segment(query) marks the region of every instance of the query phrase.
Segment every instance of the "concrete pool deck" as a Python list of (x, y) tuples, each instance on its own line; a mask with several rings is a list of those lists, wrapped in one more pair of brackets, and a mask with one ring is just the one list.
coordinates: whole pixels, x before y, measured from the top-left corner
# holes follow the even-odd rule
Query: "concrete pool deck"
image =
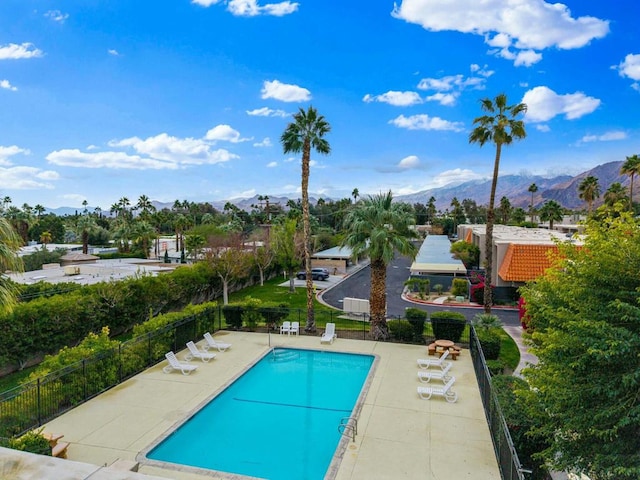
[[(320, 344), (320, 337), (271, 335), (245, 332), (218, 332), (216, 338), (234, 345), (209, 363), (193, 361), (199, 368), (188, 377), (176, 372), (166, 375), (161, 369), (167, 362), (162, 362), (50, 422), (45, 427), (45, 431), (64, 434), (64, 441), (70, 442), (67, 459), (103, 467), (117, 460), (136, 460), (139, 454), (213, 395), (242, 373), (272, 347), (283, 346), (373, 354), (379, 358), (359, 415), (356, 442), (349, 441), (344, 450), (342, 460), (331, 473), (336, 480), (377, 479), (417, 479), (432, 480), (458, 478), (501, 479), (469, 352), (464, 350), (449, 372), (456, 377), (454, 389), (459, 394), (457, 403), (450, 404), (440, 397), (426, 401), (418, 397), (416, 387), (422, 385), (418, 380), (416, 359), (427, 357), (426, 347), (422, 346), (343, 339), (339, 338), (331, 345)], [(189, 480), (219, 478), (244, 478), (236, 475), (207, 475), (146, 465), (141, 461), (139, 473), (158, 477)], [(278, 455), (286, 450), (286, 462), (296, 461), (296, 450), (313, 449), (313, 445), (264, 445)], [(122, 472), (107, 477), (108, 468), (100, 471), (100, 478), (135, 479), (145, 478), (134, 473)], [(74, 462), (60, 460), (53, 463), (63, 469)], [(71, 476), (67, 474), (53, 478), (99, 478), (95, 476)], [(185, 358), (183, 350), (177, 354), (180, 359)]]

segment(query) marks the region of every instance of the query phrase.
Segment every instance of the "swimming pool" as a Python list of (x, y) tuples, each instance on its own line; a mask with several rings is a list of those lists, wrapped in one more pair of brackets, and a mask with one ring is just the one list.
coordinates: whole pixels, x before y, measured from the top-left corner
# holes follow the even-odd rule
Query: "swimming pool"
[(150, 451), (145, 458), (169, 463), (275, 480), (320, 479), (324, 478), (341, 438), (338, 427), (342, 419), (351, 415), (373, 364), (375, 356), (300, 349), (274, 349), (217, 396), (210, 401)]

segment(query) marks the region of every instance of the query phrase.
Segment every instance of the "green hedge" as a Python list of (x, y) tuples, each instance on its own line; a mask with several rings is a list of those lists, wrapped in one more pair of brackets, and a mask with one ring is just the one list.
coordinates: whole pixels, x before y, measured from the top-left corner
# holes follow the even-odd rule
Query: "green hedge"
[(454, 342), (459, 342), (466, 326), (466, 318), (462, 313), (446, 310), (432, 313), (430, 317), (435, 338), (450, 340)]
[(116, 282), (105, 282), (83, 287), (67, 293), (50, 297), (42, 297), (18, 304), (12, 313), (0, 317), (0, 366), (22, 365), (27, 361), (40, 355), (54, 353), (64, 346), (76, 344), (90, 332), (97, 332), (107, 325), (111, 333), (115, 336), (131, 330), (135, 326), (149, 318), (149, 311), (153, 315), (180, 309), (191, 303), (200, 303), (213, 299), (219, 287), (219, 279), (205, 262), (193, 266), (178, 268), (171, 273), (154, 276), (145, 275)]

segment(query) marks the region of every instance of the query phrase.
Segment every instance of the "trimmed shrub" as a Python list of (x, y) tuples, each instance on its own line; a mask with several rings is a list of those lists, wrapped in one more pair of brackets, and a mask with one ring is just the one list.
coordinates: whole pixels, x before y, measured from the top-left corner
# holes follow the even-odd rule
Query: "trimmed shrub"
[(264, 319), (265, 325), (271, 329), (276, 329), (281, 323), (289, 314), (289, 305), (285, 303), (281, 303), (277, 305), (270, 305), (264, 304), (258, 308), (259, 312)]
[(452, 287), (451, 292), (453, 296), (462, 296), (466, 297), (468, 293), (468, 284), (467, 280), (460, 278), (454, 278), (452, 282)]
[(501, 360), (488, 360), (487, 359), (486, 364), (490, 373), (492, 377), (497, 375), (501, 375), (504, 373), (505, 365)]
[(482, 329), (477, 331), (477, 335), (481, 345), (486, 360), (497, 360), (499, 357), (501, 346), (501, 339), (499, 335), (495, 330), (489, 329)]
[(242, 325), (242, 319), (243, 307), (239, 305), (226, 305), (222, 307), (222, 312), (226, 322), (229, 327), (235, 330), (241, 329)]
[(442, 311), (431, 313), (431, 319), (434, 335), (437, 339), (443, 339), (450, 340), (454, 342), (459, 342), (466, 326), (466, 318), (462, 313), (444, 310), (446, 311)]
[(411, 323), (405, 320), (399, 320), (397, 321), (392, 321), (388, 322), (389, 329), (391, 333), (394, 338), (400, 341), (407, 342), (412, 342), (414, 335), (414, 328)]
[(413, 329), (413, 340), (416, 341), (422, 342), (423, 340), (424, 325), (428, 315), (427, 312), (413, 307), (405, 309), (405, 316), (406, 320), (410, 323)]
[(38, 431), (31, 431), (17, 438), (12, 438), (8, 440), (4, 446), (17, 450), (33, 453), (41, 455), (52, 456), (52, 451), (49, 442), (46, 438), (41, 435), (41, 433), (44, 428), (43, 428)]

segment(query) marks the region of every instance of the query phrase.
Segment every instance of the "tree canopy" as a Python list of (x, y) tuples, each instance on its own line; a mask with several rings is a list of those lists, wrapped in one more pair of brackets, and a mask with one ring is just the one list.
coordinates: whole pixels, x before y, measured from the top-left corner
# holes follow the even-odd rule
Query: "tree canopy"
[(543, 452), (547, 462), (558, 470), (572, 470), (585, 473), (593, 479), (636, 479), (640, 477), (640, 355), (640, 275), (640, 221), (634, 217), (620, 204), (618, 215), (591, 221), (587, 224), (585, 244), (581, 247), (568, 243), (559, 245), (559, 254), (552, 268), (533, 283), (522, 289), (530, 318), (532, 350), (540, 362), (523, 372), (532, 389), (520, 392), (530, 402), (531, 414), (541, 417), (538, 432), (550, 440), (550, 447)]

